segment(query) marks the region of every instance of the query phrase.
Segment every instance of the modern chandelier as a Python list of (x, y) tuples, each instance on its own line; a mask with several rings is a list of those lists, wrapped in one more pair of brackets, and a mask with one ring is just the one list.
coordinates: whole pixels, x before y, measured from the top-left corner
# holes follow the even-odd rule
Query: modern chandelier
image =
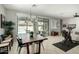
[(32, 12), (33, 8), (34, 8), (38, 5), (34, 4), (30, 7), (30, 20), (33, 21), (32, 14)]

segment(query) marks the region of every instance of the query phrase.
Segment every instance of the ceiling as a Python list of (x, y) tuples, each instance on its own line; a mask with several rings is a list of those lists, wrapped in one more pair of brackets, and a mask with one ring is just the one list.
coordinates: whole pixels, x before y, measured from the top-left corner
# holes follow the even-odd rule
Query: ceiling
[(4, 4), (4, 7), (7, 9), (18, 11), (25, 13), (29, 13), (28, 14), (30, 13), (30, 9), (31, 9), (31, 13), (36, 15), (43, 16), (51, 17), (62, 18), (68, 18), (73, 17), (73, 15), (77, 12), (79, 15), (79, 5), (77, 4), (36, 4), (36, 6), (34, 7), (32, 7), (32, 4)]

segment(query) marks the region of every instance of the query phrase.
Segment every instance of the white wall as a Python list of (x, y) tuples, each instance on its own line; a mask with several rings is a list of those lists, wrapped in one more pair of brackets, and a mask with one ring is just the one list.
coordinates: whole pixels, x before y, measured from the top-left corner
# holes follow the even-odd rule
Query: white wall
[(11, 21), (15, 23), (13, 32), (14, 38), (16, 38), (17, 32), (17, 16), (15, 11), (7, 10), (6, 13), (6, 19), (7, 21)]
[(60, 33), (60, 19), (50, 18), (49, 21), (49, 34), (51, 34), (51, 31), (56, 31)]
[(0, 3), (0, 14), (6, 15), (4, 14), (6, 14), (6, 10)]
[(63, 24), (76, 24), (76, 29), (75, 27), (74, 31), (78, 31), (79, 33), (79, 17), (75, 17), (75, 18), (68, 19), (64, 19), (63, 22)]
[[(6, 10), (0, 3), (0, 14), (3, 14), (5, 17), (6, 13)], [(0, 22), (0, 28), (1, 26), (1, 20)]]
[(79, 17), (75, 17), (75, 18), (68, 19), (64, 19), (63, 22), (63, 24), (76, 24), (76, 28), (72, 30), (72, 31), (71, 35), (73, 40), (78, 40), (79, 42), (79, 35), (76, 35), (75, 32), (79, 32)]

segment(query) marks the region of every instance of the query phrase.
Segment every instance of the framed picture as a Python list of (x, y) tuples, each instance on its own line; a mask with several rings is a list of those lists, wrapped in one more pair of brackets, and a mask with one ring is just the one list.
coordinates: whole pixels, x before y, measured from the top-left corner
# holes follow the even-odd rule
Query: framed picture
[(0, 15), (0, 27), (3, 28), (3, 23), (5, 20), (5, 16), (1, 14)]
[(76, 24), (68, 24), (68, 27), (75, 28), (76, 28)]

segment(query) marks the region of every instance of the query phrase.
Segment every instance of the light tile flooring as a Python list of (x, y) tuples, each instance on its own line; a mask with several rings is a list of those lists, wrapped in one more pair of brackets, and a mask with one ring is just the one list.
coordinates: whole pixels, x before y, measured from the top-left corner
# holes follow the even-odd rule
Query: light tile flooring
[[(44, 41), (43, 43), (45, 50), (43, 50), (42, 46), (41, 49), (41, 54), (78, 54), (79, 52), (79, 46), (77, 46), (66, 52), (65, 52), (51, 44), (57, 43), (55, 42), (59, 42), (63, 40), (63, 37), (59, 36), (48, 36), (48, 40)], [(18, 54), (17, 47), (17, 42), (14, 42), (14, 44), (10, 52), (8, 53), (11, 54)], [(23, 49), (22, 47), (21, 54), (26, 54), (27, 53), (26, 48), (25, 46)], [(32, 53), (32, 49), (31, 47), (31, 51)]]

